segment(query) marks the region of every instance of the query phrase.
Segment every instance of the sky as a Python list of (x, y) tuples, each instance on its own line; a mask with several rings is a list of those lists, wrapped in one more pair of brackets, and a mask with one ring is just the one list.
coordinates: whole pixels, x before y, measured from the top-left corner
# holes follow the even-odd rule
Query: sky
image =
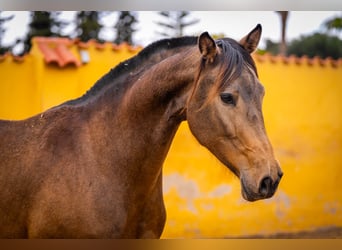
[[(198, 35), (206, 30), (211, 34), (219, 34), (223, 33), (224, 35), (238, 40), (244, 36), (250, 31), (259, 23), (263, 26), (263, 31), (262, 38), (259, 47), (264, 49), (266, 38), (276, 42), (280, 40), (280, 16), (274, 11), (192, 11), (188, 19), (200, 19), (198, 23), (185, 29), (185, 35)], [(290, 41), (301, 36), (313, 33), (318, 31), (322, 31), (322, 23), (329, 18), (342, 14), (342, 11), (290, 11), (288, 19), (287, 32), (287, 40)], [(137, 31), (133, 38), (135, 43), (144, 46), (162, 37), (156, 32), (161, 28), (154, 23), (159, 20), (161, 16), (157, 12), (147, 11), (136, 11), (136, 15), (139, 21), (136, 27)], [(3, 43), (8, 44), (13, 43), (17, 38), (24, 37), (28, 29), (29, 16), (28, 12), (24, 11), (12, 12), (6, 10), (2, 16), (6, 16), (11, 14), (15, 14), (15, 18), (6, 24), (7, 31), (5, 35)], [(117, 15), (113, 14), (104, 19), (106, 27), (115, 23)], [(102, 35), (106, 38), (110, 39), (114, 37), (114, 31), (108, 28), (103, 31)], [(63, 12), (62, 17), (67, 20), (72, 20), (75, 12), (71, 11)], [(69, 31), (73, 28), (69, 26)]]

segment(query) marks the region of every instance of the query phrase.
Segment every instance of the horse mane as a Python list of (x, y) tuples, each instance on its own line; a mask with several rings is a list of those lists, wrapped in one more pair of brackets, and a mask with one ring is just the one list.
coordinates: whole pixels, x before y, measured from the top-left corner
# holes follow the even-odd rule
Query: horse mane
[[(159, 40), (150, 44), (133, 57), (122, 62), (113, 68), (106, 74), (102, 77), (82, 96), (76, 99), (65, 102), (64, 104), (76, 104), (95, 96), (105, 87), (110, 84), (116, 84), (117, 89), (123, 88), (125, 86), (125, 82), (120, 83), (120, 81), (115, 82), (114, 80), (124, 75), (129, 72), (133, 71), (139, 67), (147, 61), (150, 57), (159, 52), (163, 50), (170, 50), (185, 46), (195, 45), (198, 38), (193, 36), (184, 36), (186, 37), (172, 38)], [(151, 65), (158, 63), (159, 62), (155, 62)]]
[[(184, 37), (164, 39), (152, 43), (138, 53), (138, 54), (131, 58), (122, 62), (113, 68), (96, 82), (84, 95), (76, 99), (65, 102), (61, 105), (77, 104), (81, 103), (96, 95), (107, 86), (110, 84), (114, 86), (118, 90), (124, 88), (129, 84), (125, 81), (114, 81), (124, 75), (135, 70), (143, 65), (154, 55), (164, 50), (170, 50), (197, 44), (198, 37), (192, 36), (186, 36)], [(217, 45), (222, 49), (223, 55), (222, 71), (224, 73), (218, 77), (220, 83), (217, 88), (217, 92), (226, 82), (230, 82), (240, 76), (244, 65), (247, 64), (257, 75), (257, 70), (254, 61), (250, 55), (239, 43), (232, 39), (228, 38), (225, 38), (217, 40)], [(151, 63), (150, 66), (156, 64), (165, 58), (163, 58)]]

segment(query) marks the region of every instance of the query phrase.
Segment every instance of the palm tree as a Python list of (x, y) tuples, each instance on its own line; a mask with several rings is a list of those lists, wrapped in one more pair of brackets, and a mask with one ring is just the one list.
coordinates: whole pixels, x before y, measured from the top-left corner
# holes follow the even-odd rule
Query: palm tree
[(282, 55), (286, 55), (287, 50), (286, 37), (286, 29), (289, 12), (290, 11), (275, 11), (280, 15), (281, 19), (281, 41), (279, 49), (279, 53)]
[(323, 24), (327, 31), (336, 31), (338, 33), (342, 31), (342, 15), (340, 16), (333, 17), (325, 21)]

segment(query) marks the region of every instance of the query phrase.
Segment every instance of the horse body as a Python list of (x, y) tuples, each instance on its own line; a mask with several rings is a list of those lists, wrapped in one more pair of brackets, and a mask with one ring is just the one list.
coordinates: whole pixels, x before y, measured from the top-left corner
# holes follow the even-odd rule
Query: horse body
[[(0, 153), (12, 156), (4, 159), (1, 177), (1, 206), (0, 237), (37, 237), (41, 238), (62, 237), (109, 237), (137, 237), (142, 235), (143, 221), (139, 222), (139, 218), (147, 219), (143, 212), (149, 199), (156, 199), (161, 192), (160, 178), (161, 174), (156, 170), (149, 173), (143, 170), (161, 163), (159, 159), (146, 159), (146, 155), (153, 157), (152, 147), (141, 148), (137, 139), (131, 150), (132, 155), (128, 155), (127, 147), (133, 146), (127, 143), (126, 133), (103, 136), (98, 130), (102, 128), (98, 122), (95, 129), (91, 121), (98, 118), (83, 117), (85, 111), (75, 112), (72, 108), (62, 113), (53, 111), (46, 113), (46, 117), (37, 116), (27, 121), (25, 125), (19, 122), (6, 131), (5, 139), (1, 144)], [(9, 138), (15, 135), (20, 139), (14, 144), (7, 143), (6, 137)], [(124, 146), (112, 147), (113, 140)], [(164, 212), (159, 210), (158, 213), (150, 212), (155, 216)], [(161, 232), (160, 228), (154, 236), (159, 237)], [(19, 136), (17, 131), (21, 131), (24, 137)], [(5, 130), (6, 125), (2, 125), (0, 130)], [(53, 125), (46, 121), (52, 119)], [(155, 218), (148, 218), (152, 223)], [(27, 134), (32, 138), (24, 138)], [(80, 118), (87, 120), (79, 122)], [(159, 206), (154, 201), (154, 207)], [(120, 126), (114, 122), (113, 126)], [(156, 154), (161, 151), (157, 149)]]
[[(166, 216), (162, 193), (162, 166), (174, 136), (180, 123), (186, 119), (196, 138), (241, 178), (244, 198), (254, 200), (272, 196), (279, 181), (279, 166), (275, 163), (271, 146), (264, 134), (259, 104), (260, 91), (252, 91), (259, 99), (255, 101), (257, 107), (246, 112), (262, 127), (256, 130), (251, 128), (253, 135), (262, 139), (261, 143), (256, 144), (247, 138), (247, 146), (242, 140), (247, 136), (235, 134), (223, 137), (210, 134), (210, 126), (218, 126), (217, 132), (223, 133), (227, 128), (220, 130), (223, 120), (213, 124), (208, 121), (216, 121), (211, 116), (223, 111), (216, 105), (217, 99), (210, 100), (206, 97), (220, 74), (221, 69), (218, 58), (225, 54), (215, 44), (208, 34), (199, 38), (199, 51), (196, 45), (197, 38), (175, 39), (152, 45), (140, 53), (137, 58), (124, 62), (98, 82), (85, 96), (65, 103), (36, 116), (22, 121), (0, 121), (0, 155), (1, 161), (0, 188), (0, 238), (94, 238), (159, 238), (162, 232)], [(252, 164), (246, 165), (247, 160), (241, 156), (226, 158), (224, 151), (229, 150), (239, 155), (247, 149), (253, 151)], [(249, 70), (244, 69), (241, 77), (253, 81)], [(267, 165), (267, 173), (259, 176), (262, 171), (260, 163)], [(237, 137), (242, 138), (227, 147), (225, 140), (232, 141)], [(259, 170), (244, 170), (257, 163)], [(262, 160), (255, 155), (260, 155), (259, 148), (263, 149)], [(260, 138), (255, 131), (262, 134)], [(221, 149), (216, 148), (222, 143)], [(252, 42), (247, 39), (247, 44)]]
[[(116, 91), (114, 84), (102, 97), (91, 97), (95, 100), (88, 102), (66, 103), (24, 121), (1, 121), (0, 126), (1, 141), (0, 150), (2, 158), (7, 155), (9, 160), (2, 162), (5, 172), (1, 174), (3, 189), (9, 192), (0, 194), (0, 198), (12, 198), (18, 194), (21, 198), (11, 202), (1, 202), (3, 214), (9, 214), (10, 218), (0, 221), (0, 237), (42, 237), (46, 238), (57, 237), (103, 237), (107, 238), (138, 237), (160, 237), (165, 221), (165, 211), (162, 196), (161, 167), (176, 131), (183, 118), (177, 115), (182, 104), (171, 98), (167, 92), (183, 91), (181, 87), (167, 90), (163, 89), (169, 86), (169, 79), (158, 78), (158, 89), (146, 92), (147, 84), (153, 85), (156, 80), (138, 73), (141, 83), (122, 90), (121, 98), (114, 98), (110, 92)], [(167, 66), (168, 62), (151, 69), (163, 72), (163, 67)], [(186, 75), (190, 75), (189, 68), (184, 65), (178, 64), (180, 68), (187, 69)], [(191, 81), (189, 77), (182, 85), (186, 85)], [(11, 225), (15, 225), (14, 230), (9, 230)], [(121, 81), (127, 81), (127, 77), (122, 77)], [(25, 213), (19, 215), (19, 210)], [(13, 184), (7, 181), (14, 180)]]

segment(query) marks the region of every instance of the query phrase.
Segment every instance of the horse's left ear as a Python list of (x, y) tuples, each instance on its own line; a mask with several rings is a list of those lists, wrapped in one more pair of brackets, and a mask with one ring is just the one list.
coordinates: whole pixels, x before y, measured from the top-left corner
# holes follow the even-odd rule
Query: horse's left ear
[(249, 52), (250, 53), (254, 52), (257, 47), (261, 37), (262, 29), (261, 25), (259, 23), (249, 34), (241, 39), (239, 43), (243, 46), (243, 48)]
[(217, 49), (216, 44), (214, 40), (209, 34), (208, 32), (205, 32), (201, 34), (198, 40), (198, 43), (199, 49), (204, 59), (208, 60), (209, 62), (213, 62), (214, 59), (217, 53)]

